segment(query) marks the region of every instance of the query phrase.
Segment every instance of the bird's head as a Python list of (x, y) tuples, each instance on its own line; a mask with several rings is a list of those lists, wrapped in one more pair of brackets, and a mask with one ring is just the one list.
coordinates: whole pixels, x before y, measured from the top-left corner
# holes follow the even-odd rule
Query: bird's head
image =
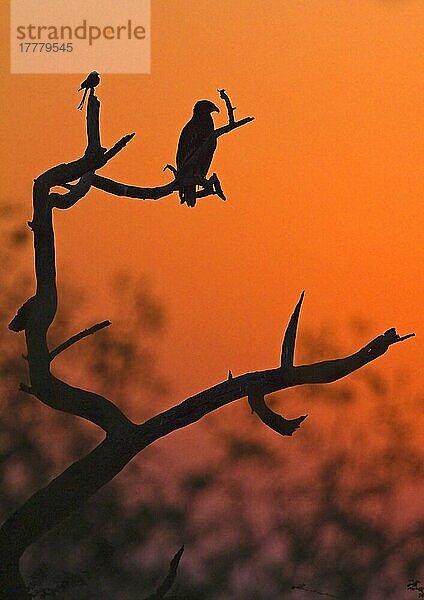
[(193, 110), (193, 114), (199, 115), (202, 114), (209, 114), (213, 112), (218, 112), (219, 114), (219, 109), (215, 104), (208, 100), (199, 100), (195, 105)]

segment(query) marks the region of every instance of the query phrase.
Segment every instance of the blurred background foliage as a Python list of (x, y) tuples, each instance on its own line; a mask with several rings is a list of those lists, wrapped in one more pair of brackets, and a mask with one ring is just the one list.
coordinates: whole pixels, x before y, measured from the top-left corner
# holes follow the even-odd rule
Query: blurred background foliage
[[(168, 569), (170, 558), (182, 543), (186, 544), (174, 592), (184, 599), (227, 600), (302, 599), (315, 590), (346, 600), (406, 600), (421, 592), (406, 584), (423, 576), (423, 452), (421, 426), (424, 404), (403, 373), (389, 381), (377, 366), (371, 365), (336, 384), (295, 388), (271, 397), (271, 405), (288, 417), (312, 413), (293, 438), (282, 438), (265, 428), (249, 411), (247, 402), (238, 402), (211, 414), (194, 426), (205, 435), (199, 452), (180, 449), (178, 433), (146, 449), (80, 511), (29, 549), (24, 558), (24, 573), (35, 598), (140, 600), (153, 591)], [(103, 434), (80, 419), (53, 411), (31, 396), (18, 392), (18, 384), (27, 380), (23, 338), (7, 331), (7, 323), (32, 290), (31, 273), (19, 271), (17, 257), (30, 247), (30, 234), (9, 224), (12, 207), (4, 203), (0, 218), (3, 241), (0, 258), (5, 276), (0, 291), (0, 388), (0, 516), (2, 520), (39, 488), (98, 443)], [(117, 302), (113, 326), (74, 346), (55, 360), (55, 373), (69, 382), (104, 393), (138, 422), (166, 408), (163, 400), (172, 385), (158, 370), (154, 344), (166, 328), (166, 312), (147, 284), (121, 272), (110, 285)], [(87, 325), (83, 293), (60, 283), (60, 309), (50, 336), (52, 347)], [(338, 357), (343, 351), (328, 340), (344, 337), (324, 327), (317, 333), (301, 333), (302, 354), (311, 362), (324, 355)], [(349, 336), (358, 336), (358, 345), (374, 335), (369, 323), (355, 317), (349, 325)]]

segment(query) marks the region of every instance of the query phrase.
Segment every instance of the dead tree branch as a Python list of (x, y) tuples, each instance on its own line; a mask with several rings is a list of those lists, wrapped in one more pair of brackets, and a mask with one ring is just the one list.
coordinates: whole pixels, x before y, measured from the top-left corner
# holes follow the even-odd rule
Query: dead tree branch
[[(287, 421), (266, 407), (264, 397), (268, 394), (294, 386), (315, 383), (328, 383), (344, 377), (385, 353), (390, 346), (410, 336), (400, 337), (393, 328), (377, 337), (357, 352), (347, 357), (308, 365), (293, 366), (296, 332), (302, 296), (289, 323), (284, 340), (281, 365), (277, 368), (231, 377), (138, 425), (134, 424), (116, 405), (102, 396), (70, 385), (55, 377), (51, 370), (52, 358), (78, 340), (106, 325), (105, 322), (75, 336), (51, 352), (47, 342), (48, 330), (56, 315), (57, 303), (55, 244), (52, 213), (54, 207), (69, 208), (99, 180), (94, 172), (115, 156), (134, 135), (125, 136), (106, 153), (100, 146), (98, 99), (91, 93), (87, 105), (87, 130), (88, 142), (86, 154), (76, 161), (51, 168), (34, 180), (33, 195), (33, 219), (30, 224), (34, 238), (36, 292), (20, 309), (10, 325), (11, 331), (25, 331), (30, 385), (23, 384), (21, 389), (32, 394), (48, 406), (86, 419), (104, 429), (107, 435), (101, 443), (28, 499), (0, 528), (0, 595), (3, 600), (27, 600), (28, 596), (19, 573), (19, 561), (26, 548), (48, 531), (82, 508), (89, 498), (123, 469), (132, 458), (150, 444), (174, 431), (197, 421), (212, 411), (244, 397), (248, 397), (252, 407), (265, 424), (283, 435), (291, 435), (305, 417)], [(68, 188), (68, 195), (52, 194), (50, 189), (55, 186)], [(251, 119), (228, 123), (228, 131)], [(219, 136), (227, 132), (220, 128), (214, 133)], [(79, 183), (70, 188), (69, 183), (78, 179)], [(175, 570), (179, 559), (175, 558)]]
[(219, 89), (217, 90), (220, 96), (224, 101), (227, 109), (228, 119), (228, 124), (234, 124), (235, 122), (234, 113), (236, 109), (232, 104), (230, 99), (225, 90), (226, 89)]
[[(14, 540), (13, 548), (19, 558), (25, 549), (42, 535), (77, 510), (101, 487), (115, 476), (133, 457), (150, 444), (174, 431), (197, 421), (214, 410), (247, 396), (252, 398), (252, 390), (260, 390), (263, 395), (307, 383), (329, 383), (344, 377), (384, 354), (391, 345), (402, 340), (392, 329), (379, 336), (355, 353), (344, 358), (284, 369), (278, 368), (250, 373), (228, 379), (155, 416), (144, 423), (127, 430), (125, 436), (111, 433), (90, 453), (72, 465), (44, 488), (35, 494), (7, 520), (0, 531), (0, 550), (4, 544)], [(285, 423), (282, 431), (276, 430), (284, 435), (288, 435)], [(266, 417), (263, 422), (275, 429)], [(254, 410), (258, 411), (258, 404), (254, 402)], [(30, 522), (32, 527), (22, 526)], [(86, 403), (91, 402), (88, 395)], [(299, 426), (303, 417), (299, 417)]]
[(263, 423), (281, 435), (291, 436), (300, 426), (303, 421), (307, 418), (307, 414), (294, 419), (288, 420), (273, 411), (266, 405), (264, 395), (260, 387), (256, 388), (253, 387), (248, 396), (249, 405), (251, 406), (252, 412), (255, 412), (259, 417)]
[[(171, 164), (167, 164), (164, 169), (170, 170), (174, 176), (174, 180), (168, 184), (151, 188), (136, 186), (117, 182), (98, 175), (94, 175), (91, 185), (97, 188), (117, 196), (126, 197), (144, 200), (158, 200), (169, 195), (183, 187), (189, 183), (188, 179), (182, 173), (178, 174), (177, 169)], [(228, 123), (220, 128), (215, 129), (213, 135), (217, 138), (234, 130), (254, 120), (254, 117), (246, 117), (238, 121), (234, 120), (234, 113), (235, 107), (233, 107), (229, 98), (225, 90), (218, 90), (227, 107)], [(225, 199), (218, 179), (219, 186), (213, 185), (217, 180), (216, 174), (213, 174), (213, 179), (211, 187), (205, 186), (203, 181), (195, 182), (205, 188), (197, 193), (195, 197), (200, 198), (215, 194)], [(185, 168), (189, 167), (197, 156), (208, 143), (207, 139), (202, 146), (195, 152), (186, 163)]]
[[(107, 432), (119, 432), (128, 431), (134, 425), (113, 403), (99, 395), (69, 385), (55, 377), (50, 371), (51, 355), (47, 343), (47, 332), (56, 314), (57, 299), (54, 236), (52, 217), (52, 210), (58, 201), (58, 197), (66, 199), (60, 207), (64, 208), (66, 202), (70, 205), (75, 204), (73, 195), (75, 186), (65, 195), (51, 194), (50, 189), (56, 185), (67, 186), (70, 181), (90, 176), (91, 172), (113, 158), (126, 144), (132, 138), (133, 134), (122, 138), (105, 154), (100, 146), (99, 115), (99, 103), (95, 95), (91, 93), (87, 107), (87, 147), (84, 157), (68, 164), (63, 164), (48, 170), (35, 180), (33, 194), (33, 219), (30, 224), (34, 237), (36, 284), (36, 293), (19, 310), (9, 327), (14, 331), (25, 330), (25, 334), (28, 352), (27, 356), (31, 386), (22, 385), (20, 389), (31, 393), (52, 408), (83, 417), (101, 427)], [(75, 196), (82, 197), (79, 191)]]
[(318, 590), (312, 588), (308, 588), (305, 584), (301, 584), (299, 585), (294, 585), (290, 588), (293, 590), (301, 590), (318, 596), (322, 596), (324, 597), (337, 599), (339, 596), (334, 595), (330, 593), (318, 591)]
[(301, 306), (304, 298), (304, 293), (303, 291), (295, 308), (287, 327), (282, 346), (281, 361), (281, 369), (293, 367), (295, 345), (297, 332), (297, 328), (299, 319)]
[(58, 346), (50, 352), (50, 359), (52, 360), (59, 354), (69, 348), (69, 347), (82, 339), (99, 331), (102, 329), (111, 325), (110, 321), (107, 320), (96, 324), (76, 334)]
[(178, 567), (182, 556), (184, 551), (184, 544), (174, 556), (170, 563), (169, 570), (164, 580), (158, 587), (154, 594), (149, 596), (144, 600), (164, 600), (166, 595), (172, 587), (176, 579)]

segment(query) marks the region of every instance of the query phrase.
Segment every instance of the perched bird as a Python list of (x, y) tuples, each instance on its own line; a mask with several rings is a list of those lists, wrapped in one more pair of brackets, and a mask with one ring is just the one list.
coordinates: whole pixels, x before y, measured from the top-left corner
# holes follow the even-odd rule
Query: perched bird
[[(214, 133), (214, 125), (211, 112), (219, 112), (218, 106), (207, 100), (201, 100), (195, 103), (192, 117), (182, 130), (179, 140), (176, 158), (176, 163), (178, 176), (187, 177), (206, 177), (208, 170), (210, 166), (217, 143)], [(179, 190), (180, 204), (187, 203), (188, 206), (194, 207), (196, 203), (196, 183), (186, 185)]]
[(87, 93), (89, 89), (93, 89), (100, 83), (100, 79), (98, 71), (92, 71), (82, 83), (78, 91), (80, 91), (84, 89), (84, 93), (81, 101), (79, 105), (78, 104), (78, 109), (82, 110)]

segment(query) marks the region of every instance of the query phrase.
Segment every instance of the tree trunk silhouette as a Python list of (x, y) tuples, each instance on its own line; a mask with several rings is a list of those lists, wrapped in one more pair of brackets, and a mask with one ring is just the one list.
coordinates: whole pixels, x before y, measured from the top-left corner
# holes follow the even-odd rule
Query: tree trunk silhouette
[[(74, 336), (52, 351), (48, 348), (47, 333), (56, 315), (57, 301), (53, 209), (69, 209), (88, 193), (92, 185), (115, 195), (144, 199), (158, 199), (176, 191), (189, 182), (171, 167), (175, 177), (171, 183), (154, 188), (145, 188), (123, 184), (99, 176), (95, 173), (125, 147), (135, 134), (125, 135), (109, 150), (101, 147), (99, 119), (100, 102), (91, 88), (87, 104), (87, 149), (82, 157), (68, 164), (60, 164), (46, 171), (33, 181), (33, 219), (28, 224), (33, 232), (35, 261), (36, 292), (19, 310), (9, 326), (12, 331), (25, 331), (30, 385), (21, 384), (21, 390), (32, 394), (49, 407), (87, 419), (102, 428), (106, 434), (101, 443), (32, 496), (4, 522), (0, 530), (0, 597), (5, 600), (22, 600), (30, 598), (19, 572), (19, 561), (28, 546), (83, 506), (92, 495), (121, 471), (130, 460), (148, 445), (171, 432), (195, 422), (212, 411), (241, 398), (248, 397), (252, 409), (264, 423), (282, 435), (292, 435), (306, 417), (288, 420), (270, 410), (265, 401), (265, 396), (276, 391), (304, 384), (333, 382), (349, 374), (385, 353), (389, 346), (408, 337), (400, 337), (393, 328), (377, 337), (355, 353), (348, 357), (295, 367), (293, 361), (298, 323), (303, 293), (290, 320), (283, 342), (280, 367), (233, 377), (230, 372), (228, 379), (187, 399), (141, 424), (135, 424), (112, 402), (105, 397), (71, 385), (57, 378), (52, 371), (52, 362), (57, 355), (82, 338), (110, 324), (106, 320)], [(215, 130), (216, 138), (252, 121), (250, 116), (235, 122), (234, 108), (224, 90), (218, 90), (227, 107), (228, 124)], [(194, 181), (203, 188), (197, 197), (218, 194), (219, 190), (207, 180)], [(57, 185), (68, 191), (63, 194), (50, 191)]]

